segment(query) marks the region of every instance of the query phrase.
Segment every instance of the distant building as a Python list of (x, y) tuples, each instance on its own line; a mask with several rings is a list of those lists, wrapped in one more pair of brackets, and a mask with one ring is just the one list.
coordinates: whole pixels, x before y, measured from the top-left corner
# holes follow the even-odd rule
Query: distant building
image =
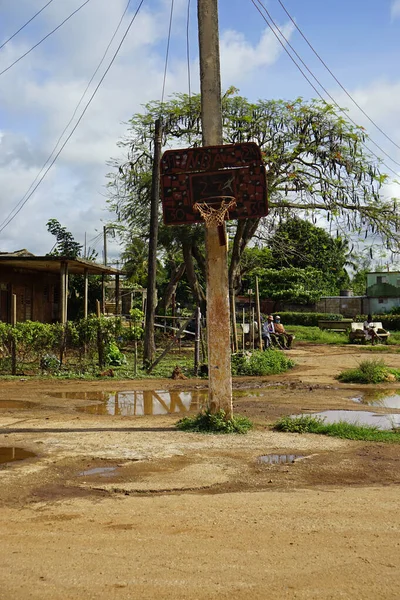
[(400, 272), (373, 272), (367, 274), (367, 287), (366, 292), (369, 302), (369, 312), (377, 314), (390, 312), (394, 308), (400, 306)]

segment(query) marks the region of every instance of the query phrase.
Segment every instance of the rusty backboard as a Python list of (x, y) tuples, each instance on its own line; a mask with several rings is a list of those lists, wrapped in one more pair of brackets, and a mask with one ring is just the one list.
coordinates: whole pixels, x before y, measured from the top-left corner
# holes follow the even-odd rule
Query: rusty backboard
[(222, 198), (236, 198), (236, 208), (230, 211), (226, 219), (258, 218), (268, 214), (265, 166), (263, 165), (260, 148), (254, 143), (248, 143), (194, 148), (166, 151), (161, 160), (161, 189), (164, 221), (166, 225), (188, 224), (202, 222), (200, 214), (192, 209), (195, 203), (204, 203), (216, 207), (220, 205)]

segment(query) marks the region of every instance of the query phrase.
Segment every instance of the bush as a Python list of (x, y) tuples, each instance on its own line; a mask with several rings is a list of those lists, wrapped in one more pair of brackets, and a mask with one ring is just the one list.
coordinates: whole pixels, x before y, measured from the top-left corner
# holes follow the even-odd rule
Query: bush
[(232, 371), (232, 375), (238, 375), (261, 376), (281, 373), (286, 371), (294, 366), (294, 362), (288, 358), (284, 353), (278, 350), (269, 349), (265, 351), (255, 351), (252, 353), (240, 353), (232, 355), (231, 365)]
[(301, 415), (297, 417), (284, 416), (275, 423), (274, 428), (275, 430), (293, 433), (319, 433), (324, 424), (324, 420), (320, 417), (315, 417), (308, 415)]
[(224, 410), (219, 410), (217, 413), (213, 414), (207, 408), (206, 410), (193, 417), (185, 417), (176, 423), (176, 427), (181, 430), (195, 432), (209, 433), (226, 434), (232, 433), (243, 434), (247, 433), (254, 426), (249, 419), (241, 415), (234, 416), (230, 419), (226, 419), (226, 414)]
[(318, 327), (318, 320), (332, 320), (339, 321), (343, 319), (343, 315), (339, 314), (314, 313), (300, 312), (279, 312), (278, 314), (281, 316), (281, 320), (284, 325), (294, 325), (313, 326)]
[(337, 378), (339, 380), (346, 383), (363, 383), (368, 384), (372, 383), (376, 384), (393, 380), (394, 381), (400, 381), (400, 370), (391, 368), (386, 365), (382, 359), (368, 359), (361, 362), (357, 368), (347, 370), (339, 374)]

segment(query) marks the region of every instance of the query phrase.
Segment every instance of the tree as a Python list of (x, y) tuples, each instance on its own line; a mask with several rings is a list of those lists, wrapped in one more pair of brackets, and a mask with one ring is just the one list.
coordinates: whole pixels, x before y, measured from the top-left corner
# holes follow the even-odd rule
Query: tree
[[(394, 250), (398, 249), (400, 225), (395, 202), (382, 199), (378, 193), (387, 176), (380, 173), (379, 166), (363, 147), (366, 137), (364, 130), (350, 124), (329, 105), (319, 101), (305, 102), (299, 98), (291, 102), (280, 100), (262, 100), (252, 103), (236, 94), (236, 90), (232, 88), (222, 98), (224, 143), (257, 142), (261, 148), (266, 169), (270, 212), (266, 219), (245, 219), (229, 225), (229, 232), (232, 242), (229, 275), (230, 294), (234, 293), (240, 282), (240, 263), (247, 245), (256, 233), (261, 234), (268, 223), (297, 215), (305, 215), (315, 220), (320, 214), (335, 222), (335, 227), (342, 231), (353, 231), (384, 243)], [(130, 122), (127, 137), (119, 143), (128, 152), (125, 162), (112, 161), (113, 170), (109, 175), (110, 208), (124, 224), (127, 231), (134, 231), (142, 237), (148, 236), (149, 187), (152, 163), (151, 145), (154, 134), (154, 121), (162, 114), (164, 121), (164, 145), (195, 146), (201, 144), (200, 95), (190, 97), (181, 94), (164, 103), (152, 102), (146, 105), (144, 114), (135, 114)], [(203, 226), (174, 227), (175, 236), (184, 250), (186, 273), (191, 273), (190, 282), (196, 301), (201, 301), (201, 286), (194, 276), (191, 261), (195, 261), (200, 271), (204, 273)]]
[(66, 227), (62, 227), (58, 220), (53, 218), (47, 222), (47, 230), (56, 237), (56, 243), (49, 254), (55, 256), (63, 256), (73, 258), (80, 257), (83, 246), (77, 242), (76, 242), (71, 232), (67, 231)]

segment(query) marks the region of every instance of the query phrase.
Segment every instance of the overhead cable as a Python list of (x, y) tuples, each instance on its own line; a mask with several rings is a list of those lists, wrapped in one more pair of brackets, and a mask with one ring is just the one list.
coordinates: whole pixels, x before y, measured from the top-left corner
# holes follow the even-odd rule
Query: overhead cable
[(12, 68), (16, 64), (29, 54), (43, 42), (59, 29), (78, 12), (87, 4), (91, 1), (87, 0), (82, 4), (66, 18), (56, 27), (51, 31), (32, 47), (26, 52), (17, 59), (6, 68), (4, 70), (0, 71), (0, 75), (2, 75)]
[(54, 1), (50, 0), (38, 11), (22, 26), (12, 35), (4, 42), (0, 45), (0, 50), (15, 37), (28, 25), (48, 6)]
[(42, 176), (21, 205), (15, 213), (11, 217), (12, 211), (11, 212), (6, 223), (0, 227), (0, 233), (6, 228), (22, 209), (37, 189), (58, 158), (82, 120), (97, 92), (109, 71), (117, 56), (139, 12), (145, 0), (141, 0), (113, 56), (110, 62), (84, 108), (79, 118), (73, 128)]
[(104, 61), (110, 47), (118, 32), (132, 0), (128, 0), (128, 2), (116, 28), (96, 69), (90, 79), (70, 119), (60, 135), (51, 153), (43, 165), (28, 189), (8, 216), (0, 224), (0, 229), (13, 212), (17, 210), (19, 206), (23, 203), (25, 199), (54, 155), (65, 133), (73, 121), (78, 110), (91, 84)]
[(285, 6), (281, 0), (278, 1), (289, 18), (307, 44), (313, 52), (330, 74), (343, 91), (355, 105), (362, 113), (376, 128), (379, 132), (395, 146), (400, 150), (400, 145), (395, 142), (367, 113), (359, 104), (347, 90), (338, 79), (312, 45), (287, 10)]
[[(276, 32), (274, 26), (276, 29), (305, 67), (307, 71), (311, 74), (313, 78), (330, 99), (340, 112), (344, 113), (346, 117), (355, 127), (360, 128), (357, 124), (347, 113), (334, 99), (331, 95), (311, 71), (287, 39), (275, 22), (261, 0), (251, 0), (252, 3), (258, 11), (270, 29), (292, 61), (317, 94), (320, 99), (326, 104), (326, 100), (308, 77), (289, 51)], [(363, 142), (364, 147), (380, 162), (397, 177), (398, 173), (384, 162), (382, 160), (376, 153)], [(384, 154), (394, 163), (400, 166), (400, 163), (395, 160), (386, 152), (368, 135), (369, 140)], [(259, 4), (269, 17), (273, 25), (269, 21), (262, 12), (259, 6), (257, 6), (256, 2)]]
[(166, 82), (167, 70), (168, 66), (169, 52), (171, 36), (172, 27), (172, 23), (174, 7), (174, 0), (171, 0), (171, 6), (169, 24), (167, 43), (165, 63), (163, 81), (162, 91), (161, 106), (161, 108), (164, 102), (164, 98)]

